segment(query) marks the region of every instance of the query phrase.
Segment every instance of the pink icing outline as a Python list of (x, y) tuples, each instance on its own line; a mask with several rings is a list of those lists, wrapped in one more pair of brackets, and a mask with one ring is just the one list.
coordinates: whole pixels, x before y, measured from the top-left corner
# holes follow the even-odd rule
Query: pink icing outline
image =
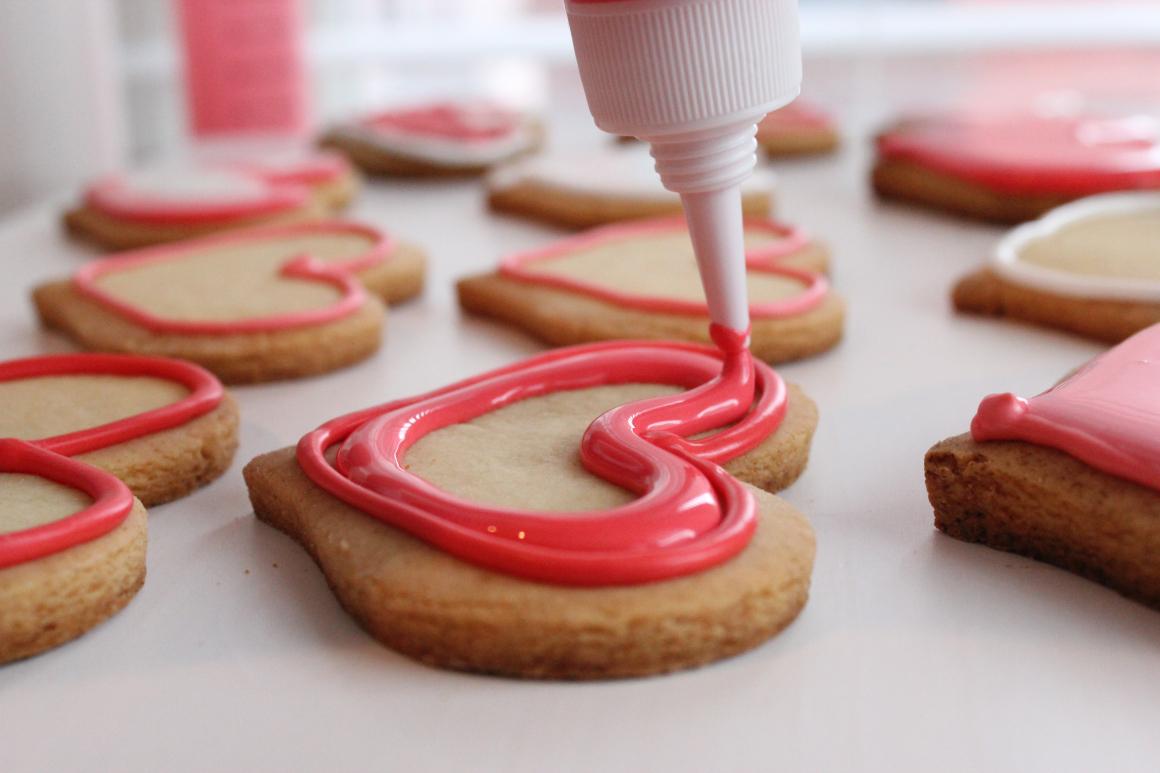
[(248, 176), (268, 188), (264, 197), (245, 201), (216, 202), (211, 199), (197, 202), (171, 202), (150, 200), (149, 196), (141, 196), (131, 193), (125, 194), (126, 180), (122, 174), (112, 175), (99, 179), (90, 185), (84, 196), (85, 206), (119, 219), (158, 224), (177, 223), (193, 224), (273, 214), (305, 206), (311, 201), (312, 193), (308, 186), (294, 182), (277, 180), (244, 167), (223, 165), (220, 169)]
[[(133, 322), (154, 332), (190, 334), (228, 334), (260, 332), (322, 324), (354, 313), (367, 298), (366, 291), (353, 274), (386, 261), (396, 244), (390, 236), (374, 228), (350, 222), (333, 220), (280, 226), (255, 228), (119, 254), (93, 262), (79, 269), (72, 278), (72, 284), (80, 293)], [(102, 290), (97, 284), (99, 277), (139, 266), (182, 258), (199, 250), (226, 244), (259, 241), (264, 238), (339, 231), (367, 236), (376, 242), (367, 253), (342, 263), (324, 263), (308, 255), (291, 256), (282, 266), (279, 275), (333, 284), (342, 292), (342, 297), (331, 306), (271, 316), (229, 321), (203, 321), (173, 320), (157, 316)]]
[(290, 184), (307, 185), (316, 185), (336, 180), (351, 171), (351, 166), (343, 155), (331, 152), (320, 151), (311, 153), (309, 157), (289, 170), (278, 170), (259, 163), (243, 162), (233, 163), (230, 167), (262, 178), (274, 185)]
[[(1160, 325), (1153, 325), (1091, 361), (1079, 371), (1037, 397), (1026, 399), (1010, 393), (988, 395), (981, 403), (969, 429), (975, 441), (1017, 440), (1055, 448), (1108, 473), (1160, 491)], [(1152, 368), (1142, 376), (1134, 369)], [(1141, 390), (1141, 379), (1150, 381)]]
[[(585, 281), (528, 270), (528, 263), (550, 260), (574, 252), (595, 247), (613, 241), (685, 229), (684, 218), (677, 216), (603, 226), (557, 242), (547, 247), (510, 256), (501, 261), (499, 271), (503, 275), (516, 280), (580, 293), (617, 305), (651, 312), (703, 316), (708, 315), (706, 302), (685, 300), (616, 291)], [(751, 304), (750, 313), (753, 318), (783, 318), (799, 315), (817, 307), (829, 290), (829, 282), (820, 274), (779, 265), (780, 261), (808, 245), (810, 240), (803, 230), (767, 219), (746, 219), (745, 227), (765, 230), (783, 238), (779, 241), (748, 251), (746, 255), (746, 266), (749, 271), (788, 277), (803, 282), (806, 286), (800, 294), (787, 299)]]
[[(468, 103), (438, 102), (429, 104), (405, 106), (385, 110), (363, 117), (356, 124), (365, 129), (388, 136), (415, 137), (442, 140), (470, 145), (498, 141), (512, 136), (518, 132), (525, 121), (521, 113), (490, 102)], [(431, 114), (441, 110), (462, 114), (474, 107), (489, 111), (504, 120), (503, 126), (489, 133), (478, 132), (474, 134), (465, 133), (460, 125), (450, 122), (441, 124), (437, 132), (428, 127), (418, 130), (411, 126), (383, 123), (401, 116)]]

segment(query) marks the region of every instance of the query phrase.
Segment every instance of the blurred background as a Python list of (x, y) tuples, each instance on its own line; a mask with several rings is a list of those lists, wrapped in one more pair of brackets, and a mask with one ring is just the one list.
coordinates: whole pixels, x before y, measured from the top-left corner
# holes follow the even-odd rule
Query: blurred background
[[(0, 213), (76, 187), (92, 174), (181, 154), (197, 138), (242, 132), (294, 134), (308, 140), (325, 123), (385, 105), (450, 97), (485, 97), (545, 114), (553, 144), (588, 141), (595, 133), (583, 104), (561, 0), (1, 0), (0, 5)], [(898, 111), (984, 105), (995, 109), (1080, 102), (1160, 113), (1160, 1), (1148, 0), (801, 0), (806, 97), (834, 112), (848, 141), (858, 142)]]

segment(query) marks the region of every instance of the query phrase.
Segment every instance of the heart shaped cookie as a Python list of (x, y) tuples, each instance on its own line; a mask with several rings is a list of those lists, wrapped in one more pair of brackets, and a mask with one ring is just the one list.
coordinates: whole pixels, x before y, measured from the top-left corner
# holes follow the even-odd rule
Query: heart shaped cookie
[(881, 133), (877, 140), (877, 160), (872, 174), (877, 194), (997, 222), (1019, 222), (1035, 218), (1055, 207), (1080, 197), (1113, 191), (1160, 188), (1160, 122), (1148, 115), (1105, 116), (1079, 113), (1041, 115), (1032, 113), (995, 115), (962, 113), (906, 118)]
[(380, 301), (366, 292), (365, 286), (392, 300), (410, 296), (421, 288), (424, 257), (417, 249), (399, 243), (373, 228), (339, 221), (321, 221), (297, 225), (254, 229), (116, 255), (84, 266), (68, 281), (53, 282), (37, 288), (33, 295), (42, 320), (89, 349), (180, 357), (201, 364), (228, 382), (253, 382), (325, 372), (367, 358), (378, 348), (385, 309)]
[(109, 175), (95, 180), (85, 191), (82, 204), (66, 213), (62, 221), (67, 231), (109, 249), (127, 249), (187, 239), (229, 229), (301, 221), (325, 216), (346, 205), (357, 189), (357, 178), (341, 155), (295, 150), (276, 153), (219, 151), (215, 161)]
[(341, 151), (363, 170), (372, 174), (392, 176), (442, 176), (479, 175), (494, 165), (531, 152), (541, 143), (542, 131), (539, 122), (531, 117), (500, 106), (483, 102), (468, 103), (440, 103), (399, 108), (384, 111), (332, 128), (321, 139), (321, 145)]
[(121, 479), (145, 505), (161, 504), (184, 495), (220, 476), (229, 466), (237, 445), (237, 408), (214, 376), (189, 362), (151, 357), (98, 354), (48, 355), (0, 362), (0, 403), (6, 407), (0, 417), (0, 438), (20, 438), (38, 447), (94, 465)]
[[(689, 235), (682, 218), (666, 218), (613, 225), (591, 230), (540, 249), (505, 258), (497, 271), (463, 279), (458, 284), (459, 301), (465, 309), (514, 324), (550, 344), (557, 345), (626, 338), (675, 339), (707, 342), (708, 313)], [(845, 304), (830, 288), (823, 273), (829, 260), (825, 249), (798, 229), (765, 219), (752, 218), (745, 223), (752, 324), (751, 351), (765, 362), (783, 362), (828, 350), (841, 339)]]
[(28, 657), (76, 638), (123, 608), (141, 587), (145, 576), (146, 513), (124, 484), (115, 477), (92, 466), (16, 439), (0, 439), (0, 663)]
[(289, 533), (313, 554), (345, 608), (381, 641), (420, 660), (445, 667), (541, 678), (605, 678), (646, 674), (699, 665), (755, 646), (789, 624), (805, 603), (813, 559), (813, 533), (804, 518), (782, 501), (740, 480), (774, 491), (791, 483), (804, 468), (817, 414), (810, 400), (746, 352), (744, 336), (719, 329), (713, 334), (721, 349), (667, 342), (614, 342), (557, 350), (413, 399), (397, 401), (336, 419), (304, 437), (297, 447), (258, 457), (244, 471), (257, 517)]
[[(522, 216), (572, 229), (587, 228), (625, 220), (680, 215), (682, 211), (679, 196), (665, 189), (656, 173), (653, 160), (641, 142), (591, 148), (581, 152), (551, 152), (538, 154), (495, 169), (487, 178), (489, 206), (492, 210)], [(746, 216), (767, 217), (773, 208), (774, 176), (767, 169), (758, 169), (742, 185), (742, 203)]]
[(1160, 192), (1135, 192), (1089, 197), (1055, 209), (1039, 220), (1016, 228), (1000, 241), (986, 267), (961, 279), (953, 291), (954, 304), (962, 311), (1015, 318), (1050, 326), (1115, 343), (1160, 321)]

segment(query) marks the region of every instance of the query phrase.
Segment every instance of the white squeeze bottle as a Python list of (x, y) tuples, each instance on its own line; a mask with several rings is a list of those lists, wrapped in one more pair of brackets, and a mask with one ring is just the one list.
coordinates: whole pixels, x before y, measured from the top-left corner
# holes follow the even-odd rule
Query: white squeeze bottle
[(752, 172), (756, 159), (755, 125), (764, 115), (792, 101), (800, 92), (801, 66), (797, 0), (565, 0), (580, 75), (590, 110), (599, 129), (618, 135), (632, 135), (649, 143), (663, 185), (681, 196), (712, 321), (737, 331), (749, 327), (740, 185)]

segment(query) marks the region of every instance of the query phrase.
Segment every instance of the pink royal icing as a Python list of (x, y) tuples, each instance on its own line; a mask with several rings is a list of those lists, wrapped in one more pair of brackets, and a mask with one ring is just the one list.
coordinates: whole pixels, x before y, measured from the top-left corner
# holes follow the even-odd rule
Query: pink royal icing
[(1011, 393), (990, 395), (982, 401), (970, 429), (975, 441), (1018, 440), (1059, 449), (1102, 471), (1160, 491), (1160, 325), (1151, 326), (1091, 361), (1068, 379), (1039, 395), (1026, 400)]
[(1010, 115), (984, 116), (962, 114), (924, 117), (905, 122), (877, 138), (880, 158), (909, 161), (1002, 191), (1031, 194), (1085, 195), (1116, 190), (1160, 187), (1160, 122), (1144, 115), (1127, 117)]

